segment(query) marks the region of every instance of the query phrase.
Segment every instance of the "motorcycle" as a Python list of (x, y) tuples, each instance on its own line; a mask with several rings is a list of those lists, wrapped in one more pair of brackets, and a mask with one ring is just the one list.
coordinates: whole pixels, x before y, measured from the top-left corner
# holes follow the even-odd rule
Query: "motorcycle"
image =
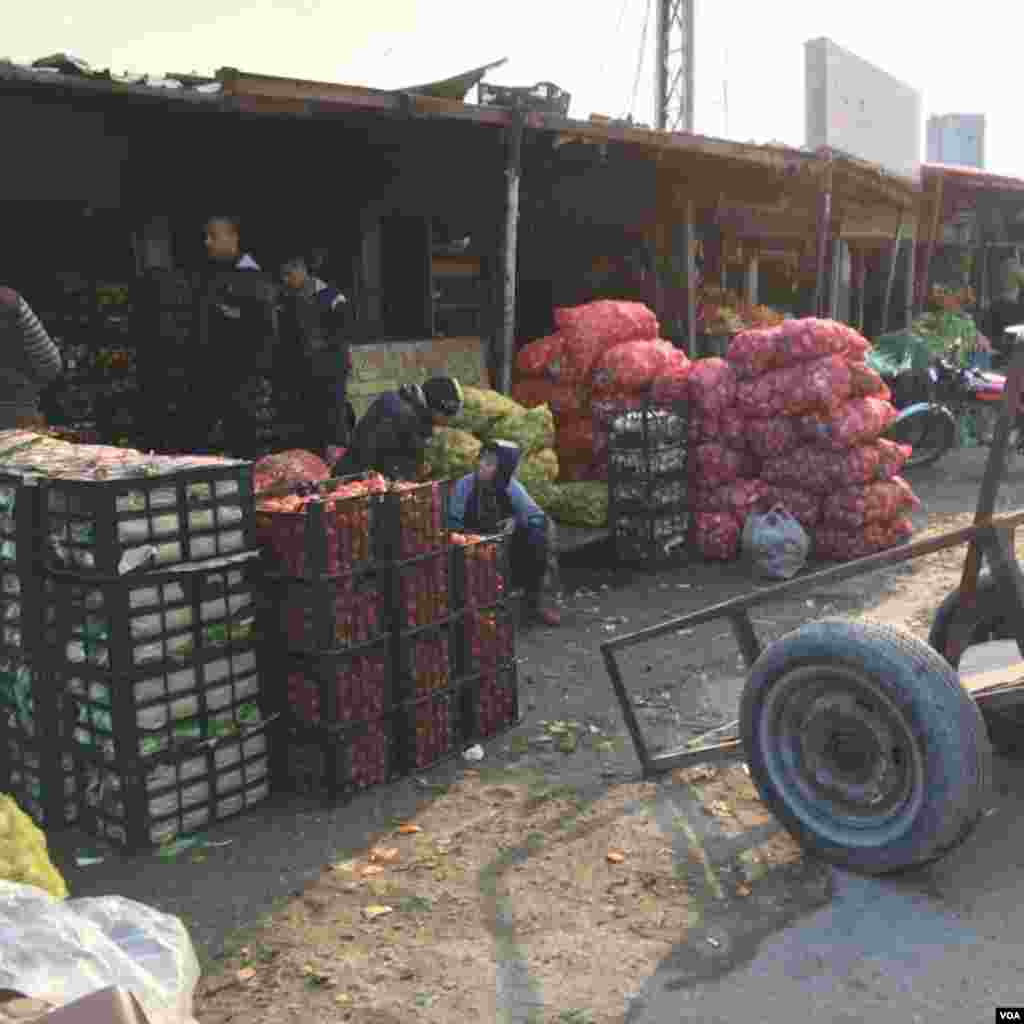
[[(992, 444), (1005, 390), (1005, 375), (962, 365), (952, 359), (943, 357), (933, 361), (926, 371), (908, 371), (885, 379), (900, 415), (884, 435), (887, 439), (912, 446), (913, 452), (906, 465), (910, 468), (932, 465), (957, 445), (959, 423), (968, 416), (974, 419), (978, 441), (984, 445)], [(1024, 453), (1024, 417), (1019, 417), (1010, 435), (1008, 452), (1014, 455)], [(1007, 328), (1007, 332), (1017, 341), (1024, 335), (1024, 325)]]

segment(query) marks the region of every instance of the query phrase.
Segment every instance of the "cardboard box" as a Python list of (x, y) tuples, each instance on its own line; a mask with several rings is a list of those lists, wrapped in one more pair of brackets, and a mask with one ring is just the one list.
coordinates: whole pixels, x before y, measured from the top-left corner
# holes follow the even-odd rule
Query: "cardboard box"
[[(37, 1016), (31, 1013), (32, 1004), (42, 1007), (46, 1002), (42, 1000), (32, 1000), (9, 993), (16, 998), (9, 1001), (0, 1001), (0, 1020), (25, 1021), (34, 1021), (40, 1024), (153, 1024), (134, 996), (126, 990), (115, 987), (109, 987), (86, 996), (72, 1003)], [(12, 1016), (5, 1014), (5, 1007), (10, 1007)]]

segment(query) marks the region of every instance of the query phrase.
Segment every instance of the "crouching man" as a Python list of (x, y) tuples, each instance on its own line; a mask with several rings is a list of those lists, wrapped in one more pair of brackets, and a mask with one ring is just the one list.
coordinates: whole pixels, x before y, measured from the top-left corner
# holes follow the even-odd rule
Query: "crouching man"
[(504, 441), (494, 441), (482, 446), (477, 471), (460, 479), (453, 489), (449, 512), (449, 525), (452, 530), (483, 534), (493, 534), (506, 530), (511, 536), (509, 556), (510, 589), (523, 589), (525, 611), (530, 618), (552, 627), (561, 624), (560, 614), (550, 600), (557, 587), (558, 572), (553, 540), (553, 524), (514, 475), (520, 460), (520, 450), (517, 445)]

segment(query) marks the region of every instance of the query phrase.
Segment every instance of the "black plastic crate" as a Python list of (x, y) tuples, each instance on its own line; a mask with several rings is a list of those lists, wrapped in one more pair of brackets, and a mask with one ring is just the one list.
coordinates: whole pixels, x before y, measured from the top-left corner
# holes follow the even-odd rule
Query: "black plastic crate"
[(638, 514), (646, 511), (648, 515), (661, 515), (668, 511), (688, 506), (690, 498), (688, 474), (684, 470), (664, 474), (615, 476), (609, 480), (609, 498), (613, 519), (616, 514)]
[(472, 678), (482, 673), (495, 673), (502, 664), (515, 660), (516, 623), (510, 609), (500, 606), (487, 609), (466, 609), (458, 620), (458, 638), (457, 671), (459, 679)]
[(381, 497), (373, 533), (375, 559), (378, 565), (388, 565), (446, 551), (449, 547), (448, 510), (452, 485), (448, 479), (421, 483), (393, 483)]
[(316, 796), (330, 802), (350, 799), (358, 792), (394, 781), (402, 775), (402, 764), (396, 753), (401, 741), (396, 733), (396, 717), (392, 714), (372, 721), (355, 723), (343, 729), (332, 729), (315, 726), (295, 719), (286, 719), (279, 728), (275, 741), (275, 785), (300, 793)]
[(393, 714), (402, 745), (398, 751), (403, 776), (422, 771), (458, 755), (463, 746), (465, 733), (461, 700), (461, 687), (451, 687), (404, 703)]
[(691, 517), (687, 507), (660, 514), (649, 512), (638, 512), (632, 515), (617, 514), (610, 522), (617, 559), (621, 562), (639, 565), (662, 564), (685, 561), (688, 556), (688, 541)]
[(450, 547), (436, 553), (422, 556), (378, 570), (378, 579), (385, 597), (389, 621), (393, 630), (404, 632), (440, 624), (448, 620), (454, 611), (453, 574), (453, 552)]
[(571, 95), (553, 83), (542, 82), (530, 87), (510, 87), (481, 82), (478, 87), (478, 101), (481, 106), (493, 106), (545, 113), (550, 113), (567, 118), (571, 102)]
[(263, 591), (267, 638), (276, 638), (279, 645), (294, 653), (328, 652), (348, 649), (377, 641), (389, 635), (390, 622), (384, 595), (376, 575), (341, 577), (312, 583), (269, 581)]
[(75, 752), (77, 783), (81, 792), (79, 826), (84, 830), (135, 853), (168, 843), (179, 837), (201, 831), (236, 817), (267, 799), (271, 794), (273, 725), (267, 721), (210, 741), (181, 748), (161, 758), (110, 763)]
[(462, 738), (464, 743), (470, 744), (492, 738), (517, 725), (520, 719), (517, 664), (513, 661), (499, 666), (493, 671), (489, 671), (464, 681), (461, 686), (460, 705), (462, 720)]
[(195, 659), (202, 660), (214, 652), (248, 650), (256, 643), (259, 583), (259, 563), (253, 552), (235, 558), (214, 560), (168, 571), (138, 574), (125, 578), (83, 578), (63, 573), (50, 574), (44, 585), (46, 640), (55, 664), (64, 668), (83, 666), (92, 678), (111, 679), (157, 666), (186, 667)]
[(393, 651), (390, 641), (384, 640), (345, 651), (301, 657), (279, 658), (274, 664), (275, 674), (280, 673), (287, 704), (286, 711), (296, 721), (309, 725), (340, 726), (377, 719), (389, 711), (395, 702), (394, 687)]
[(622, 402), (609, 401), (595, 404), (593, 412), (595, 424), (607, 437), (610, 451), (628, 449), (648, 451), (686, 447), (689, 440), (690, 409), (688, 403), (627, 400)]
[(115, 577), (140, 569), (161, 568), (241, 554), (256, 547), (255, 513), (251, 464), (238, 462), (184, 469), (157, 476), (95, 481), (55, 479), (40, 480), (43, 528), (48, 561), (54, 568)]
[(448, 690), (454, 683), (458, 673), (458, 645), (460, 634), (459, 619), (450, 619), (445, 623), (403, 633), (396, 638), (397, 649), (394, 661), (396, 668), (393, 691), (397, 702), (422, 699), (434, 693)]
[(78, 817), (78, 792), (73, 760), (70, 755), (55, 749), (52, 740), (45, 741), (28, 736), (5, 715), (0, 717), (0, 792), (12, 796), (21, 808), (46, 832), (55, 831), (74, 825)]
[(341, 497), (329, 493), (330, 486), (360, 482), (358, 477), (319, 484), (319, 490), (328, 490), (323, 497), (316, 496), (303, 507), (295, 510), (278, 509), (265, 504), (256, 511), (257, 536), (275, 573), (284, 579), (313, 580), (343, 576), (372, 566), (374, 554), (374, 533), (381, 496), (375, 492)]
[(455, 610), (461, 610), (468, 607), (491, 607), (504, 601), (508, 594), (510, 538), (502, 534), (487, 536), (464, 535), (470, 543), (452, 543), (453, 555), (452, 599)]
[(46, 675), (38, 673), (32, 664), (22, 658), (3, 655), (0, 659), (0, 793), (10, 793), (43, 828), (62, 827), (74, 820), (74, 781), (68, 761), (60, 757), (55, 696)]

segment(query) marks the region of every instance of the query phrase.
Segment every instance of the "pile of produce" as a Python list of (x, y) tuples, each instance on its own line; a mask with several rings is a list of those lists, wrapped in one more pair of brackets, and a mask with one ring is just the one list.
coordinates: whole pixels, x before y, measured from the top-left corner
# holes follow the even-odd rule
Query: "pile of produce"
[(547, 404), (554, 416), (559, 487), (551, 488), (545, 478), (533, 481), (539, 502), (557, 520), (575, 525), (600, 527), (607, 523), (607, 422), (603, 412), (638, 402), (658, 384), (662, 400), (685, 399), (689, 359), (669, 342), (658, 339), (659, 323), (653, 312), (641, 303), (605, 300), (554, 311), (558, 333), (527, 344), (517, 356), (513, 397), (527, 408)]
[(68, 893), (65, 881), (50, 859), (45, 835), (9, 795), (0, 794), (0, 880), (31, 885), (43, 890), (58, 900), (67, 899)]
[(744, 523), (752, 510), (782, 505), (799, 520), (812, 538), (815, 558), (844, 561), (883, 550), (907, 539), (913, 530), (908, 514), (920, 504), (909, 485), (899, 475), (911, 449), (880, 439), (897, 415), (885, 383), (865, 362), (871, 346), (860, 334), (841, 323), (812, 319), (790, 320), (773, 328), (748, 330), (734, 337), (726, 359), (705, 359), (693, 364), (689, 377), (691, 405), (691, 486), (695, 492), (696, 542), (705, 558), (727, 560), (737, 557)]

